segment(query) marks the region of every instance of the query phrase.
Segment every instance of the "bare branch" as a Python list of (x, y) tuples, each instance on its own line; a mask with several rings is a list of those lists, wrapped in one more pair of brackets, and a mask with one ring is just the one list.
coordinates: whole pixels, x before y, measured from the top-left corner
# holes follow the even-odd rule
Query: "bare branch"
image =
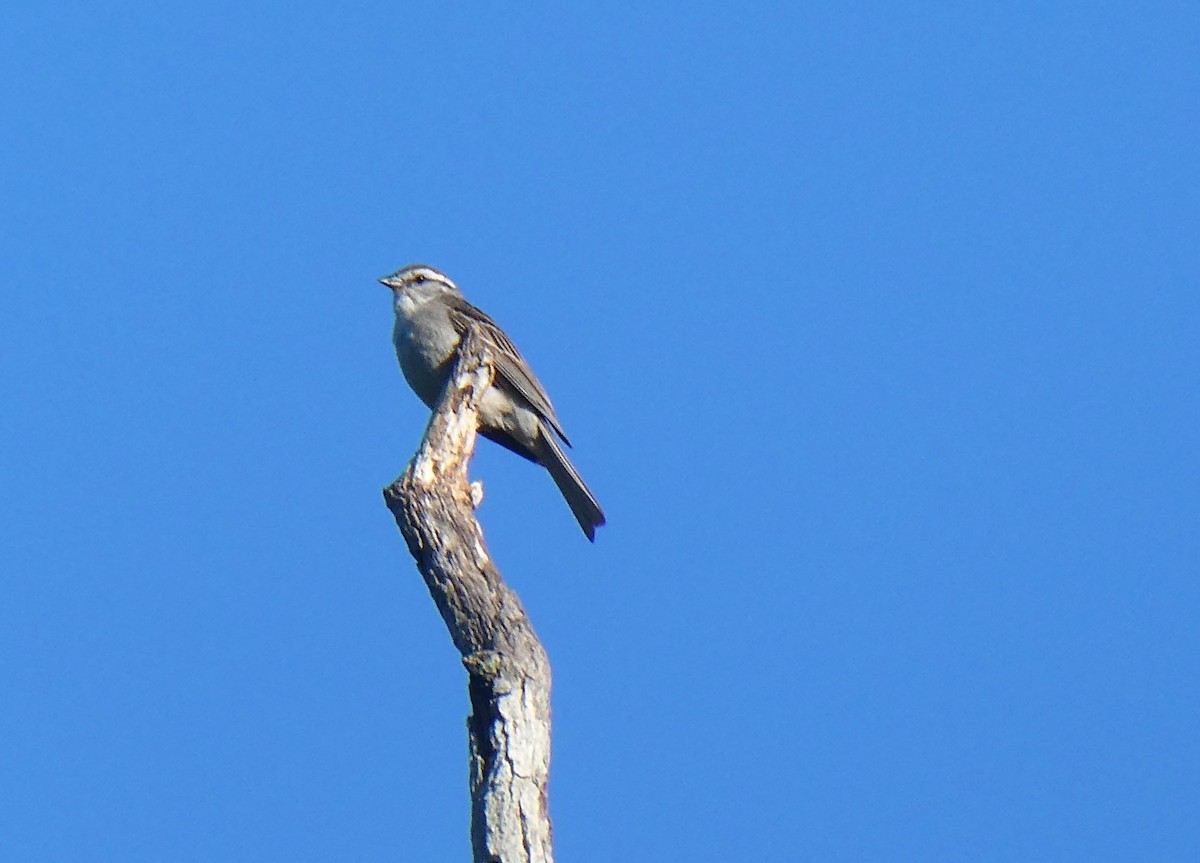
[(428, 424), (419, 449), (402, 475), (382, 492), (468, 672), (472, 715), (468, 718), (473, 860), (478, 863), (553, 863), (547, 791), (550, 750), (550, 668), (548, 659), (516, 594), (504, 582), (489, 555), (473, 511), (482, 493), (468, 483), (467, 470), (476, 435), (478, 403), (494, 377), (492, 359), (474, 329), (465, 334), (454, 371)]

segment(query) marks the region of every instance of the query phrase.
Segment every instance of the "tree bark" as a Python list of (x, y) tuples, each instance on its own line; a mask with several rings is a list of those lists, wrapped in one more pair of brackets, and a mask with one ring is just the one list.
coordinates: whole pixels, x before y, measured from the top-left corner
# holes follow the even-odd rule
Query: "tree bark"
[(478, 403), (494, 377), (492, 358), (473, 328), (464, 337), (453, 371), (427, 427), (419, 449), (406, 470), (382, 492), (468, 672), (471, 714), (468, 718), (472, 848), (474, 863), (553, 863), (547, 789), (550, 752), (550, 664), (517, 595), (504, 583), (488, 552), (473, 511), (481, 496), (480, 486), (468, 483), (467, 470), (475, 441)]

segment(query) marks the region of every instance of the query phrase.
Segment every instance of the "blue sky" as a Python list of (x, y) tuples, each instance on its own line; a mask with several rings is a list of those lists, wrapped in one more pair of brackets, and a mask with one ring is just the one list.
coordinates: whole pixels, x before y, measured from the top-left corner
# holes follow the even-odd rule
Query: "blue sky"
[(388, 295), (374, 278), (412, 260), (438, 265), (511, 333), (547, 387), (609, 523), (589, 546), (545, 474), (484, 441), (472, 468), (487, 490), (480, 517), (493, 552), (545, 641), (556, 671), (552, 811), (560, 860), (1195, 860), (1200, 853), (1198, 385), (1200, 14), (1194, 4), (902, 4), (656, 5), (270, 4), (9, 3), (0, 22), (0, 257), (7, 273), (0, 309), (0, 857), (13, 860), (461, 860), (468, 853), (463, 671), (379, 494), (413, 452), (426, 416), (394, 365)]

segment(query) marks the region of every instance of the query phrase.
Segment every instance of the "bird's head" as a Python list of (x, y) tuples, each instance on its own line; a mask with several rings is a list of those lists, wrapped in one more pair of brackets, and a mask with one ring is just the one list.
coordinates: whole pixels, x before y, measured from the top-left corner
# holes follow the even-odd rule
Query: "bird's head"
[(379, 279), (380, 283), (389, 288), (397, 295), (404, 293), (416, 298), (424, 298), (446, 291), (460, 293), (458, 287), (443, 273), (435, 268), (422, 264), (410, 264), (386, 276)]

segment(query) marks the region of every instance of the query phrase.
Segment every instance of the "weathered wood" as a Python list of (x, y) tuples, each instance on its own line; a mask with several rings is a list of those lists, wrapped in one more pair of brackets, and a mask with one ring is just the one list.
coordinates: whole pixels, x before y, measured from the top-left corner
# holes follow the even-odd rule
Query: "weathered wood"
[(455, 368), (426, 429), (420, 447), (405, 471), (383, 493), (467, 670), (471, 713), (468, 719), (470, 789), (472, 804), (471, 833), (474, 863), (553, 863), (547, 791), (550, 750), (550, 664), (516, 594), (505, 584), (490, 557), (473, 512), (480, 490), (468, 483), (467, 470), (476, 435), (478, 402), (493, 379), (492, 359), (473, 329), (464, 337)]

